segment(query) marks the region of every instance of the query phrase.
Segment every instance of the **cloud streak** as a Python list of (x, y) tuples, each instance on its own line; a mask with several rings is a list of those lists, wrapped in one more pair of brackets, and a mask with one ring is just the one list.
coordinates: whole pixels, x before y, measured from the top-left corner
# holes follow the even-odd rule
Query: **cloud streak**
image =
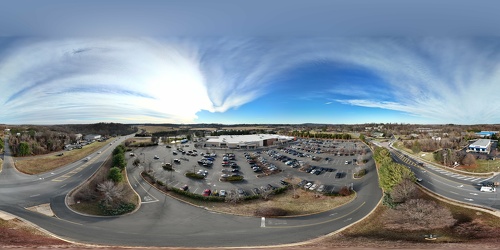
[[(199, 111), (222, 112), (248, 104), (265, 95), (298, 88), (303, 89), (297, 97), (307, 101), (318, 100), (329, 106), (333, 101), (346, 107), (355, 106), (397, 111), (435, 123), (500, 123), (500, 102), (495, 96), (500, 90), (500, 43), (495, 40), (402, 39), (336, 38), (284, 39), (257, 38), (241, 39), (228, 38), (205, 39), (115, 38), (108, 39), (21, 40), (5, 43), (0, 61), (0, 102), (3, 106), (0, 115), (5, 123), (68, 123), (108, 121), (134, 123), (195, 122)], [(341, 70), (352, 70), (363, 73), (367, 76), (338, 79), (325, 86), (307, 82), (292, 85), (288, 75), (305, 66), (312, 67), (324, 63), (343, 66)]]

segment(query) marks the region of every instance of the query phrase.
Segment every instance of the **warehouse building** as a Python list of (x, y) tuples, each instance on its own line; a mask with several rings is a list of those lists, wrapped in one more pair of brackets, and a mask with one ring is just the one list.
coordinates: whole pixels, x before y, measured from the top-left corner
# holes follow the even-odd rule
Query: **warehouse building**
[(467, 152), (473, 152), (489, 154), (491, 149), (491, 144), (492, 144), (490, 139), (480, 139), (476, 141), (468, 146)]
[(295, 139), (294, 137), (278, 135), (274, 134), (255, 134), (253, 135), (229, 135), (213, 136), (209, 136), (207, 140), (204, 145), (206, 147), (235, 148), (233, 149), (240, 148), (249, 149), (253, 148), (269, 146), (274, 145), (280, 145)]

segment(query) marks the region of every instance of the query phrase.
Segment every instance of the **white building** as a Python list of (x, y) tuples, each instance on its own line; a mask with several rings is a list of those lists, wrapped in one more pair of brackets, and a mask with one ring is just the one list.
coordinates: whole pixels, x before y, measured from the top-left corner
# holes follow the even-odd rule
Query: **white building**
[(476, 141), (468, 146), (467, 152), (475, 152), (489, 154), (491, 149), (491, 144), (492, 144), (490, 139), (480, 139)]
[(230, 135), (212, 136), (208, 137), (208, 139), (205, 143), (204, 147), (236, 148), (252, 148), (282, 144), (286, 142), (294, 140), (294, 137), (278, 135), (274, 134), (254, 134), (252, 135)]
[(84, 136), (84, 140), (90, 141), (97, 140), (101, 138), (101, 135), (91, 134), (86, 135)]

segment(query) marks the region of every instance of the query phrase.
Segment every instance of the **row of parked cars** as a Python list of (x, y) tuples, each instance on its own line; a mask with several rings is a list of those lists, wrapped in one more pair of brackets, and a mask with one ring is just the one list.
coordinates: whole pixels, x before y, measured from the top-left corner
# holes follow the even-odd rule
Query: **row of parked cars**
[(323, 184), (316, 184), (316, 183), (305, 180), (301, 180), (303, 181), (299, 182), (298, 186), (303, 188), (306, 190), (314, 191), (315, 190), (318, 192), (324, 192), (326, 186)]

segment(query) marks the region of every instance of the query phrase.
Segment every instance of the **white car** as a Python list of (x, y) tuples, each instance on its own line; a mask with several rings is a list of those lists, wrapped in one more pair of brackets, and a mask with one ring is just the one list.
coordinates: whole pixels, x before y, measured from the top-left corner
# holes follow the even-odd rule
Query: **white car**
[(319, 186), (317, 184), (313, 184), (309, 189), (310, 190), (314, 190)]
[(219, 196), (224, 197), (226, 196), (226, 191), (224, 190), (220, 190), (219, 192)]
[(308, 189), (314, 184), (310, 182), (308, 183), (303, 187), (306, 189)]
[(497, 190), (493, 187), (487, 186), (482, 186), (480, 189), (481, 192), (494, 192)]

